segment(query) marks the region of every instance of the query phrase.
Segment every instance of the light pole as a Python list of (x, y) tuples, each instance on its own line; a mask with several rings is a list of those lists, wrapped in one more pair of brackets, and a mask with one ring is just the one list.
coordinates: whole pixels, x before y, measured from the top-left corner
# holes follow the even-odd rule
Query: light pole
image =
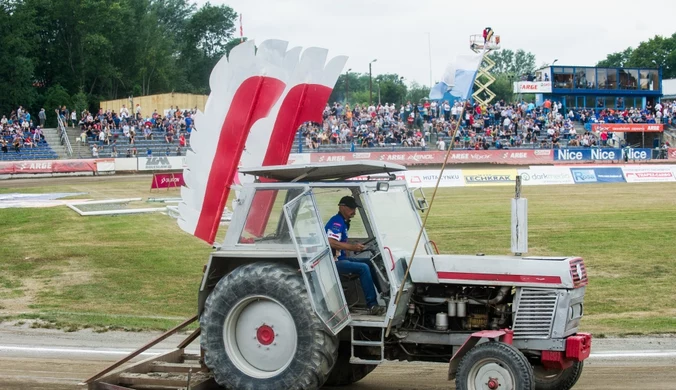
[(348, 104), (349, 94), (349, 73), (351, 70), (351, 68), (346, 71), (346, 80), (345, 78), (346, 87), (345, 104)]
[(425, 33), (428, 35), (428, 42), (429, 62), (429, 84), (431, 89), (433, 87), (432, 82), (432, 63), (431, 44), (431, 33), (429, 32)]
[(375, 59), (370, 62), (369, 63), (369, 106), (373, 105), (372, 104), (372, 63), (377, 61), (377, 59)]
[[(404, 78), (405, 80), (404, 76), (401, 76), (399, 80), (402, 85), (404, 84)], [(403, 105), (403, 100), (405, 96), (405, 93), (401, 95), (401, 100), (400, 104)], [(406, 90), (406, 88), (403, 89)], [(405, 85), (404, 86), (405, 88)]]

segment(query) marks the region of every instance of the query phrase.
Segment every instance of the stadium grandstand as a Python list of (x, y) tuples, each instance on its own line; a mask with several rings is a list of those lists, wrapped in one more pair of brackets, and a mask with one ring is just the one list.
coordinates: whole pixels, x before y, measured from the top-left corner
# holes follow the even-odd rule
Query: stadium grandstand
[[(348, 106), (337, 102), (327, 105), (324, 110), (322, 123), (306, 123), (299, 129), (292, 153), (318, 153), (371, 151), (375, 149), (390, 150), (446, 150), (451, 147), (460, 150), (537, 149), (601, 147), (625, 147), (625, 140), (612, 134), (607, 137), (591, 131), (591, 124), (616, 123), (660, 123), (668, 126), (676, 123), (676, 102), (663, 102), (641, 108), (570, 109), (566, 113), (560, 102), (546, 100), (540, 105), (525, 102), (509, 103), (500, 101), (485, 107), (469, 102), (448, 103), (424, 100), (418, 103), (365, 105)], [(153, 156), (182, 156), (189, 147), (190, 134), (194, 127), (194, 110), (182, 110), (172, 107), (159, 114), (156, 109), (149, 115), (143, 115), (140, 106), (131, 111), (124, 106), (118, 111), (101, 109), (95, 113), (84, 111), (76, 116), (64, 108), (58, 111), (71, 136), (72, 158), (142, 157)], [(58, 142), (58, 136), (50, 140), (45, 137), (47, 130), (33, 124), (29, 114), (18, 109), (2, 119), (2, 147), (1, 160), (35, 160), (60, 158), (49, 143)]]

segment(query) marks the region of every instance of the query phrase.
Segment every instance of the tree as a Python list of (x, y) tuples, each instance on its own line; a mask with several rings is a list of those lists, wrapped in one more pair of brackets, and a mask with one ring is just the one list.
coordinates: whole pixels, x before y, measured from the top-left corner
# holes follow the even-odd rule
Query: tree
[(663, 78), (676, 78), (676, 32), (669, 37), (664, 37), (657, 35), (647, 41), (640, 43), (638, 47), (634, 49), (630, 47), (620, 52), (610, 54), (603, 60), (597, 63), (597, 67), (626, 67), (661, 68), (662, 72)]
[(0, 52), (0, 100), (0, 109), (3, 114), (9, 114), (11, 110), (15, 109), (20, 105), (31, 107), (37, 101), (37, 94), (35, 89), (37, 82), (34, 76), (35, 62), (32, 56), (35, 50), (34, 35), (35, 27), (33, 21), (34, 14), (30, 8), (25, 7), (22, 3), (8, 0), (1, 0), (0, 5)]
[(490, 72), (494, 74), (510, 74), (518, 77), (524, 74), (532, 73), (535, 69), (535, 54), (520, 49), (515, 52), (509, 49), (505, 49), (503, 50), (495, 51), (488, 54), (488, 57), (492, 59), (496, 64)]
[(426, 86), (422, 86), (416, 82), (412, 82), (407, 94), (405, 100), (415, 104), (420, 102), (420, 101), (429, 98), (430, 88)]
[(596, 67), (625, 67), (629, 62), (633, 52), (633, 48), (629, 47), (623, 51), (614, 53), (608, 55), (607, 58), (597, 63)]
[(184, 68), (187, 81), (196, 91), (207, 92), (209, 87), (208, 80), (211, 71), (220, 58), (228, 53), (236, 45), (232, 38), (235, 30), (235, 22), (237, 15), (233, 9), (225, 5), (213, 6), (208, 2), (197, 11), (187, 22), (180, 62)]

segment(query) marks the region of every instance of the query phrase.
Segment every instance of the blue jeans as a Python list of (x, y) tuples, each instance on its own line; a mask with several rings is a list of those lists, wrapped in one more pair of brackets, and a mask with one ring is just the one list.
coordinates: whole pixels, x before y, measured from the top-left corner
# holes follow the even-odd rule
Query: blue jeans
[(335, 263), (339, 274), (355, 274), (359, 277), (362, 289), (363, 290), (367, 305), (369, 308), (377, 305), (377, 296), (371, 272), (370, 263), (368, 259), (354, 258), (347, 258), (343, 259), (340, 259)]

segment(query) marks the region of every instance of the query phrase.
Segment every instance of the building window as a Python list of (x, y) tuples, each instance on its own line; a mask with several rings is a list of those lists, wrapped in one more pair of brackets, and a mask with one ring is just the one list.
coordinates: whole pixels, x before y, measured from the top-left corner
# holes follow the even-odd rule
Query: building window
[(607, 69), (597, 69), (598, 89), (607, 89)]
[(565, 96), (565, 109), (568, 110), (575, 108), (576, 108), (575, 97), (576, 96)]
[(604, 109), (605, 107), (605, 99), (602, 97), (597, 97), (596, 100), (596, 108), (600, 109)]
[(596, 81), (596, 69), (592, 68), (576, 68), (575, 79), (575, 88), (580, 89), (594, 89)]
[(659, 78), (657, 70), (640, 70), (640, 80), (641, 90), (646, 90), (655, 91), (659, 90)]
[(615, 109), (616, 107), (616, 97), (614, 96), (606, 96), (605, 99), (605, 107), (609, 109)]
[(634, 90), (638, 89), (638, 70), (634, 69), (620, 69), (619, 72), (620, 89)]
[(616, 108), (620, 109), (624, 109), (625, 107), (625, 97), (617, 97), (616, 102)]
[(560, 68), (553, 68), (553, 76), (554, 88), (572, 89), (573, 87), (574, 72), (574, 68), (564, 68), (558, 67)]

